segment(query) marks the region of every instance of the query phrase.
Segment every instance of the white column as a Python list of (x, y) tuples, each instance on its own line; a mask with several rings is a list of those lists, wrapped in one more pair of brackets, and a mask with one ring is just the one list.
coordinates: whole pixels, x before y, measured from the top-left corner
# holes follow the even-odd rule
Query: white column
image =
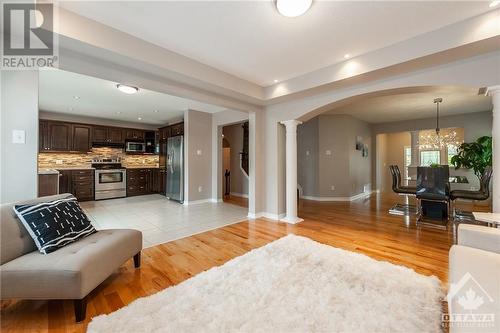
[(500, 85), (492, 87), (489, 87), (488, 92), (492, 98), (493, 110), (493, 124), (492, 128), (493, 148), (493, 172), (492, 179), (493, 183), (492, 192), (492, 198), (493, 212), (500, 213)]
[(411, 166), (415, 167), (420, 165), (419, 146), (419, 138), (420, 132), (418, 131), (412, 131), (410, 132), (411, 136)]
[(297, 126), (303, 122), (296, 120), (288, 120), (280, 123), (286, 126), (286, 217), (280, 221), (295, 224), (304, 220), (297, 216)]

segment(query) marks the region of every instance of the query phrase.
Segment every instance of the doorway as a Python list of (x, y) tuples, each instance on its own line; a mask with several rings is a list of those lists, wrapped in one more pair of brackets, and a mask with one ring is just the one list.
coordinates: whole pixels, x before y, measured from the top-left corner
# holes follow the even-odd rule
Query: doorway
[(248, 158), (248, 121), (229, 125), (222, 127), (223, 140), (222, 145), (222, 180), (223, 198), (224, 202), (230, 203), (245, 207), (248, 207), (248, 167), (249, 163)]

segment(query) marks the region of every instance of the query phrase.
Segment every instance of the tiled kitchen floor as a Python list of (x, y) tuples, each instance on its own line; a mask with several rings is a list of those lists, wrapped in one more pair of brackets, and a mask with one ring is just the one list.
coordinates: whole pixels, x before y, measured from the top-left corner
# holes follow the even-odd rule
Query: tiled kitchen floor
[(86, 202), (80, 204), (88, 215), (96, 229), (127, 228), (141, 230), (143, 234), (143, 244), (144, 248), (181, 238), (245, 220), (247, 215), (247, 208), (225, 203), (205, 203), (186, 206), (168, 200), (163, 196), (155, 194), (149, 195), (107, 200)]

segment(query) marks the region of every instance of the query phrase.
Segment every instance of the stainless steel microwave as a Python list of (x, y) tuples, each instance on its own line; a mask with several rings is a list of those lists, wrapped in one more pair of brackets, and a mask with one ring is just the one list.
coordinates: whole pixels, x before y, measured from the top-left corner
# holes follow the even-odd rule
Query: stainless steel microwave
[(127, 142), (126, 145), (126, 152), (134, 152), (141, 153), (145, 152), (145, 143), (143, 142)]

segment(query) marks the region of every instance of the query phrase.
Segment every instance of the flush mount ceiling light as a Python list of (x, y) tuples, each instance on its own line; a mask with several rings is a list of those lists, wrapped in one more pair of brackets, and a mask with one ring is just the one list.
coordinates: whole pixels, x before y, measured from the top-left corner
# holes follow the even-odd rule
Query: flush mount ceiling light
[(276, 6), (279, 13), (284, 16), (289, 17), (296, 17), (301, 15), (305, 13), (311, 6), (313, 0), (276, 0)]
[(128, 94), (134, 94), (138, 92), (139, 90), (139, 88), (132, 86), (130, 86), (122, 84), (117, 84), (116, 87), (122, 92)]
[(346, 59), (350, 58), (350, 54), (345, 54), (344, 57)]

